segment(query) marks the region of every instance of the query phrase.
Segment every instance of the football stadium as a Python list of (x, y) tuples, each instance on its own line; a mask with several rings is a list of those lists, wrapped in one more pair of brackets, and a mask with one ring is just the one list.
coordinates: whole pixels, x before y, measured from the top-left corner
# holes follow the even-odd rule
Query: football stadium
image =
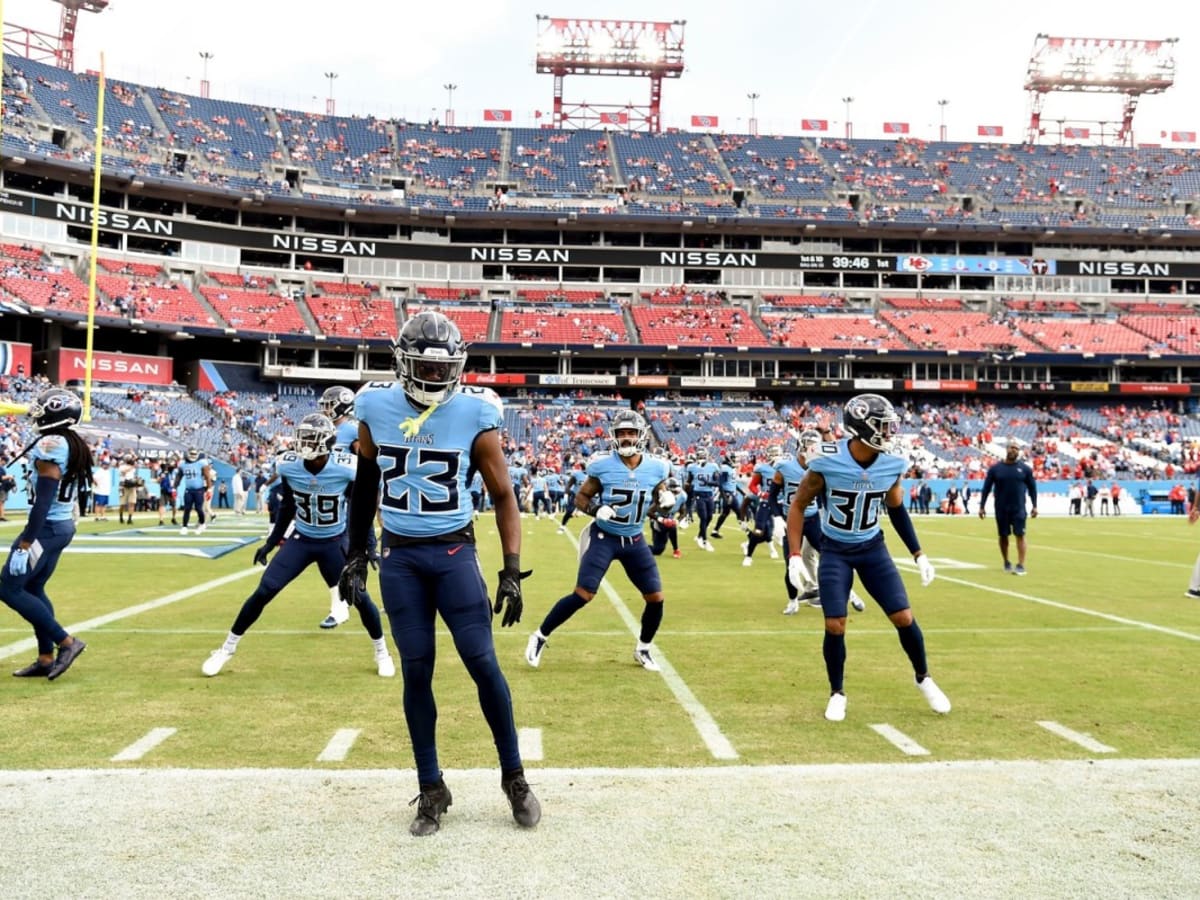
[[(716, 23), (538, 16), (528, 53), (553, 102), (546, 112), (454, 108), (455, 83), (428, 119), (339, 114), (333, 87), (308, 110), (216, 97), (206, 74), (185, 91), (116, 78), (75, 52), (76, 31), (123, 12), (105, 0), (45, 0), (62, 16), (53, 34), (4, 21), (0, 207), (0, 536), (10, 544), (0, 581), (0, 661), (9, 667), (0, 740), (3, 896), (176, 897), (1189, 897), (1200, 880), (1200, 575), (1197, 488), (1200, 453), (1200, 161), (1194, 130), (1135, 131), (1140, 99), (1171, 94), (1185, 44), (1168, 34), (1038, 34), (1029, 53), (1023, 127), (979, 123), (968, 138), (938, 127), (887, 120), (874, 137), (856, 137), (849, 94), (839, 120), (799, 117), (777, 134), (751, 115), (664, 113), (664, 85), (685, 74), (685, 32)], [(1047, 103), (1102, 96), (1114, 106), (1109, 121), (1051, 115)], [(618, 77), (623, 104), (579, 100), (583, 76)]]

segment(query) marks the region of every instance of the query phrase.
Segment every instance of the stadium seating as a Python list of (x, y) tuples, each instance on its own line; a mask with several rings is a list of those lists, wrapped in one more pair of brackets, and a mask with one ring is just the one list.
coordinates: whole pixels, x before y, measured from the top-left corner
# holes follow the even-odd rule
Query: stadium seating
[(767, 346), (768, 340), (746, 310), (713, 306), (703, 307), (657, 306), (635, 307), (631, 311), (639, 335), (638, 342), (645, 345), (667, 345), (708, 347)]
[(543, 307), (531, 309), (521, 308), (505, 309), (501, 317), (500, 340), (518, 343), (532, 343), (544, 346), (568, 344), (615, 344), (627, 341), (624, 319), (619, 312), (591, 308), (559, 309)]

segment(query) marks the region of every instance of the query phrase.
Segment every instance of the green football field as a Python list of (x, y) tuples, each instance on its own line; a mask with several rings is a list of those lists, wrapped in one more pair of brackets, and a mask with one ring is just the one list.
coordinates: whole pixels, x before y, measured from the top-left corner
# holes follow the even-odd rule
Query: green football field
[[(783, 560), (771, 561), (761, 546), (751, 568), (741, 566), (740, 533), (730, 528), (711, 554), (698, 549), (692, 531), (682, 532), (682, 559), (660, 559), (668, 599), (657, 642), (663, 673), (644, 672), (631, 658), (642, 601), (617, 569), (593, 602), (552, 637), (538, 670), (523, 662), (525, 640), (554, 602), (573, 588), (579, 517), (562, 536), (553, 521), (525, 518), (526, 615), (518, 627), (495, 630), (499, 656), (511, 686), (527, 767), (712, 767), (934, 761), (1200, 758), (1200, 679), (1196, 679), (1200, 604), (1184, 597), (1200, 534), (1181, 518), (1044, 518), (1030, 522), (1029, 575), (1021, 579), (1002, 572), (992, 519), (931, 517), (916, 521), (923, 544), (939, 568), (936, 582), (922, 589), (912, 566), (903, 569), (916, 615), (925, 634), (932, 672), (955, 706), (950, 716), (935, 716), (921, 699), (892, 628), (878, 608), (852, 614), (848, 630), (847, 720), (835, 725), (822, 718), (827, 693), (818, 609), (784, 617)], [(328, 608), (328, 592), (312, 569), (274, 600), (219, 677), (205, 678), (199, 666), (221, 640), (261, 572), (250, 561), (265, 520), (221, 518), (203, 537), (181, 538), (176, 531), (85, 522), (49, 586), (59, 619), (90, 645), (71, 671), (56, 682), (8, 678), (3, 687), (6, 728), (0, 730), (0, 769), (182, 768), (409, 769), (411, 760), (401, 707), (401, 682), (376, 676), (369, 641), (356, 619), (330, 632), (317, 629)], [(459, 769), (495, 767), (495, 756), (471, 683), (442, 630), (436, 683), (442, 765)], [(13, 670), (35, 655), (24, 621), (0, 607), (0, 661)], [(479, 524), (481, 556), (491, 584), (500, 559), (494, 525), (486, 516)], [(204, 546), (214, 556), (241, 541), (244, 546), (213, 558), (181, 554)], [(10, 540), (19, 526), (10, 523), (0, 535)]]

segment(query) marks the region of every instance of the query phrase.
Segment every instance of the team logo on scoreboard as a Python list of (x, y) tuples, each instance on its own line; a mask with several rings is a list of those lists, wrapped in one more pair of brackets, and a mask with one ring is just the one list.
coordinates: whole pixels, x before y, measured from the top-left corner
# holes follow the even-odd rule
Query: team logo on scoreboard
[(1029, 261), (1029, 269), (1034, 275), (1041, 276), (1046, 275), (1049, 271), (1049, 265), (1046, 259), (1040, 258), (1035, 258)]

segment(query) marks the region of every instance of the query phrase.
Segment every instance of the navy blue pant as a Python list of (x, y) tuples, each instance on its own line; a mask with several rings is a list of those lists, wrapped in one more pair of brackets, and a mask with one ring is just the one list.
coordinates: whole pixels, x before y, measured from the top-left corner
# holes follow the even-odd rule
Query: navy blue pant
[(644, 595), (662, 592), (661, 577), (652, 553), (642, 534), (624, 537), (602, 531), (594, 521), (581, 532), (579, 539), (579, 566), (576, 584), (590, 593), (595, 594), (613, 561), (619, 561), (633, 585)]
[(673, 550), (678, 550), (678, 535), (677, 526), (668, 527), (655, 522), (652, 526), (652, 534), (651, 553), (654, 557), (661, 555), (669, 542)]
[(715, 509), (715, 499), (713, 493), (701, 493), (697, 492), (694, 496), (694, 510), (699, 523), (698, 536), (706, 539), (708, 526), (713, 517)]
[(477, 687), (481, 709), (492, 733), (502, 771), (511, 771), (522, 767), (509, 687), (498, 663), (493, 640), (491, 605), (474, 544), (431, 541), (383, 548), (379, 575), (383, 604), (400, 657), (404, 685), (403, 702), (420, 785), (437, 783), (441, 774), (436, 745), (437, 706), (432, 689), (436, 657), (435, 620), (439, 614), (450, 632), (459, 655)]
[(856, 573), (865, 591), (874, 599), (889, 616), (910, 606), (902, 579), (884, 541), (883, 534), (879, 534), (859, 544), (843, 542), (824, 535), (818, 571), (818, 580), (823, 613), (826, 618), (842, 618), (846, 616), (850, 590)]
[(185, 527), (189, 524), (191, 510), (196, 509), (199, 524), (205, 524), (206, 516), (204, 509), (205, 488), (187, 488), (184, 492), (182, 525)]
[[(38, 559), (23, 575), (12, 575), (6, 558), (0, 578), (0, 598), (34, 627), (39, 654), (47, 655), (68, 636), (68, 632), (55, 620), (53, 606), (45, 591), (46, 584), (56, 569), (60, 556), (75, 534), (75, 526), (72, 520), (46, 521), (34, 541), (42, 550)], [(19, 538), (13, 542), (11, 549), (17, 549)]]

